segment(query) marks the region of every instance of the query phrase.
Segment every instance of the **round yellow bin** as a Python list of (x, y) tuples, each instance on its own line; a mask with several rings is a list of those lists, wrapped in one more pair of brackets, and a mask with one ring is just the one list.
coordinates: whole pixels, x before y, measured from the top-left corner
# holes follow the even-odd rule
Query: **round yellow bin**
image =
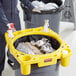
[[(41, 27), (37, 28), (27, 29), (19, 31), (13, 33), (14, 37), (10, 38), (9, 36), (8, 38), (8, 33), (5, 33), (6, 43), (7, 41), (7, 46), (10, 50), (10, 52), (16, 59), (20, 64), (21, 66), (20, 65), (21, 69), (21, 73), (24, 75), (29, 75), (31, 72), (31, 64), (38, 64), (38, 67), (44, 67), (45, 66), (57, 64), (57, 60), (61, 59), (59, 60), (61, 60), (61, 65), (64, 66), (68, 66), (70, 63), (70, 57), (72, 54), (72, 52), (69, 47), (61, 38), (58, 34), (54, 32), (53, 32), (50, 28), (48, 32), (44, 32), (44, 27)], [(34, 55), (24, 53), (17, 50), (16, 49), (14, 45), (14, 44), (16, 41), (17, 40), (23, 37), (30, 36), (31, 35), (39, 35), (48, 36), (50, 38), (54, 38), (57, 42), (58, 40), (59, 46), (54, 52), (48, 54)], [(45, 61), (48, 60), (48, 62)]]
[(65, 67), (69, 65), (70, 65), (70, 54), (67, 53), (70, 53), (70, 49), (66, 49), (62, 51), (61, 60), (61, 65)]

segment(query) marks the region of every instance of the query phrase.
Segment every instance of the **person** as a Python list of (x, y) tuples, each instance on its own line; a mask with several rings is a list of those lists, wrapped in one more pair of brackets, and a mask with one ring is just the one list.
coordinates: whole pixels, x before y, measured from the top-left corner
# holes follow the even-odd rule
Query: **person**
[[(0, 0), (0, 76), (1, 76), (2, 72), (4, 68), (5, 58), (5, 48), (6, 44), (5, 37), (4, 35), (8, 28), (7, 25), (9, 25), (10, 26), (12, 22), (13, 24), (14, 22), (16, 30), (20, 30), (22, 28), (20, 26), (19, 13), (17, 6), (18, 1), (16, 0)], [(34, 11), (35, 10), (33, 6), (29, 0), (20, 0), (23, 4), (28, 6), (32, 12), (32, 9)]]

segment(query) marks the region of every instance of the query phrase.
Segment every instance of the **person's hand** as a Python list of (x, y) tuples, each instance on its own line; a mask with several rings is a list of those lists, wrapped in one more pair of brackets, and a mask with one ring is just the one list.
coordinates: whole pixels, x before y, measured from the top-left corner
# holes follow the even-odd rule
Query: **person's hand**
[(9, 29), (11, 29), (14, 33), (16, 30), (16, 29), (14, 25), (16, 24), (12, 23), (8, 23), (7, 25)]
[(34, 12), (41, 13), (41, 11), (37, 8), (35, 8), (31, 11)]

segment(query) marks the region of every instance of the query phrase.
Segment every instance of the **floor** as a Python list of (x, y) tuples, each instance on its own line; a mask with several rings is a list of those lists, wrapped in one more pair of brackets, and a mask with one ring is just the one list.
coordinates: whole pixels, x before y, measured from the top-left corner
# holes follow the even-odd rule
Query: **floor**
[(76, 67), (76, 47), (75, 49), (76, 45), (76, 31), (72, 30), (74, 29), (74, 24), (70, 23), (61, 23), (60, 28), (60, 34), (62, 38), (62, 39), (66, 41), (70, 47), (73, 53), (73, 56), (71, 57), (70, 66), (68, 67), (64, 67), (60, 66), (60, 75), (58, 76), (75, 76), (76, 69), (75, 71)]

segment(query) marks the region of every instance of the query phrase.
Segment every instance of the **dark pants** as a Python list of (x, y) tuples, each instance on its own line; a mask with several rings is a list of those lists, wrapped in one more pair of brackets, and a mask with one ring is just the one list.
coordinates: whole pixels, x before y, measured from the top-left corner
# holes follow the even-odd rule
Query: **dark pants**
[(2, 72), (0, 72), (0, 76), (2, 76)]
[[(1, 76), (1, 72), (3, 71), (5, 62), (5, 45), (6, 47), (5, 34), (1, 32), (3, 32), (4, 31), (0, 30), (0, 76)], [(15, 21), (13, 21), (16, 25), (15, 26), (17, 30), (18, 30), (22, 29), (20, 28), (20, 24), (19, 17), (17, 16)], [(0, 25), (2, 25), (1, 22)], [(3, 27), (4, 29), (6, 28), (4, 27)]]
[(4, 68), (5, 58), (5, 46), (6, 44), (4, 34), (3, 35), (0, 31), (0, 74)]

